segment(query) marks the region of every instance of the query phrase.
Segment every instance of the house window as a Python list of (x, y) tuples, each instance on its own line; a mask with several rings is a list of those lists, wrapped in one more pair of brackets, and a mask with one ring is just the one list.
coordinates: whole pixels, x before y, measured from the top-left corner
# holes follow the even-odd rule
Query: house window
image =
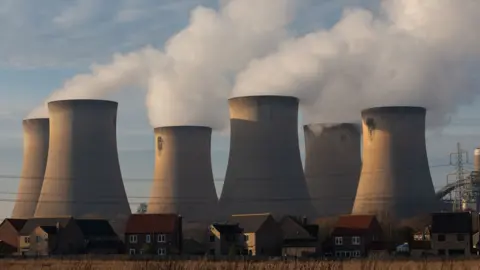
[(130, 243), (137, 243), (137, 235), (130, 235), (129, 237)]
[(335, 257), (337, 257), (337, 258), (341, 256), (341, 252), (337, 251), (336, 253), (335, 251)]
[(210, 242), (213, 242), (211, 243), (215, 242), (215, 236), (214, 235), (210, 235)]
[(145, 240), (146, 243), (150, 243), (151, 241), (151, 237), (148, 233), (145, 237), (146, 237)]
[(443, 249), (439, 249), (438, 251), (438, 255), (445, 255), (445, 250)]
[(28, 236), (24, 238), (24, 243), (28, 243), (26, 244), (30, 243), (30, 237)]
[(465, 240), (465, 236), (462, 234), (457, 234), (457, 241), (459, 242), (463, 242)]
[(166, 235), (164, 234), (160, 234), (159, 236), (158, 234), (157, 241), (161, 243), (165, 243), (166, 241)]
[(358, 236), (353, 236), (352, 239), (352, 244), (355, 245), (360, 245), (360, 237)]
[(361, 254), (359, 250), (357, 250), (353, 252), (353, 257), (358, 257), (356, 258), (360, 257)]
[(244, 236), (244, 240), (245, 242), (249, 241), (249, 235), (245, 234)]
[(437, 240), (440, 242), (446, 241), (445, 240), (445, 235), (444, 234), (440, 234), (437, 236)]
[(136, 250), (134, 249), (129, 249), (129, 254), (131, 255), (135, 255), (136, 254)]
[(343, 237), (335, 237), (335, 245), (343, 245)]
[(163, 255), (161, 256), (166, 255), (166, 249), (164, 248), (159, 248), (157, 251), (158, 255)]
[(35, 237), (36, 243), (39, 243), (41, 241), (41, 237), (39, 236), (37, 236)]

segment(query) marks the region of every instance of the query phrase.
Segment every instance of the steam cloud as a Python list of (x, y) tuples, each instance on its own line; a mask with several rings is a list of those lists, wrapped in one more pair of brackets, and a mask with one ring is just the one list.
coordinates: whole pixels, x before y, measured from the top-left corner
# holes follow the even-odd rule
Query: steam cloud
[[(115, 56), (109, 65), (92, 65), (91, 74), (79, 75), (66, 82), (63, 88), (56, 91), (47, 100), (82, 98), (99, 98), (122, 88), (136, 86), (148, 88), (147, 104), (151, 126), (188, 125), (204, 125), (222, 129), (228, 118), (226, 99), (232, 96), (259, 95), (287, 95), (300, 97), (306, 123), (358, 122), (361, 110), (368, 107), (402, 105), (427, 107), (430, 126), (440, 126), (446, 122), (449, 115), (457, 110), (458, 106), (472, 101), (480, 86), (480, 81), (476, 76), (480, 69), (480, 33), (472, 28), (480, 24), (480, 0), (383, 0), (378, 12), (360, 8), (346, 9), (343, 16), (333, 27), (310, 33), (300, 37), (290, 36), (286, 29), (293, 18), (295, 0), (222, 0), (219, 11), (199, 6), (192, 11), (189, 25), (169, 40), (163, 51), (150, 47), (128, 54)], [(29, 118), (48, 116), (46, 106), (42, 105), (30, 114)]]
[(480, 8), (480, 1), (472, 0), (459, 1), (455, 0), (385, 0), (378, 13), (359, 8), (345, 10), (343, 17), (330, 29), (322, 30), (284, 42), (276, 51), (265, 57), (252, 61), (247, 68), (238, 75), (233, 92), (233, 96), (272, 94), (299, 96), (303, 104), (305, 123), (324, 122), (350, 122), (359, 120), (361, 110), (372, 106), (392, 106), (396, 105), (423, 106), (429, 110), (427, 121), (432, 128), (446, 123), (449, 114), (455, 112), (459, 105), (471, 102), (480, 87), (480, 82), (475, 74), (479, 72), (480, 40), (480, 32), (473, 30), (474, 25), (479, 25), (480, 18), (476, 13)]
[[(274, 49), (287, 35), (286, 28), (293, 16), (295, 0), (222, 0), (219, 11), (199, 6), (192, 11), (189, 25), (167, 41), (164, 51), (158, 50), (151, 47), (125, 55), (117, 55), (109, 65), (93, 65), (91, 74), (77, 76), (65, 83), (64, 87), (56, 91), (47, 100), (86, 98), (98, 98), (120, 89), (133, 86), (148, 87), (147, 104), (150, 122), (153, 127), (175, 125), (204, 125), (222, 129), (228, 119), (227, 100), (230, 95), (235, 74), (245, 67), (251, 59), (263, 56)], [(30, 113), (29, 118), (47, 116), (48, 112), (44, 104)]]

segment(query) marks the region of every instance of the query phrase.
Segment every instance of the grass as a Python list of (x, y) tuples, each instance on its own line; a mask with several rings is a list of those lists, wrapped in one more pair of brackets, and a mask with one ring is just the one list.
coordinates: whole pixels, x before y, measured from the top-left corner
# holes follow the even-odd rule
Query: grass
[(239, 269), (244, 270), (302, 270), (319, 269), (332, 270), (336, 269), (347, 270), (381, 269), (390, 270), (420, 270), (473, 269), (480, 269), (480, 260), (462, 260), (448, 261), (436, 260), (422, 261), (394, 260), (390, 261), (382, 260), (366, 260), (339, 262), (320, 261), (290, 262), (277, 261), (251, 262), (242, 261), (232, 262), (223, 262), (203, 261), (199, 260), (193, 261), (154, 261), (102, 260), (89, 259), (81, 260), (38, 259), (22, 260), (6, 260), (0, 260), (0, 269), (5, 270), (47, 269), (55, 270), (57, 269), (76, 270), (148, 270), (152, 269), (167, 270), (188, 270), (192, 269), (209, 270), (235, 270)]

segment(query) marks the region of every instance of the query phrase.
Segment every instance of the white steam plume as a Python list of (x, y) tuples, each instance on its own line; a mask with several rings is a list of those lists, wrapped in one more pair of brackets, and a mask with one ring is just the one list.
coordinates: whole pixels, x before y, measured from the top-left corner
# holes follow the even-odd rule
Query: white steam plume
[(252, 61), (247, 68), (238, 75), (233, 96), (268, 94), (290, 95), (299, 97), (303, 104), (305, 123), (324, 122), (346, 122), (359, 121), (361, 109), (375, 106), (392, 106), (396, 105), (423, 106), (429, 110), (428, 119), (429, 126), (436, 126), (444, 124), (450, 114), (456, 111), (459, 105), (471, 102), (480, 87), (480, 82), (476, 75), (480, 70), (480, 33), (473, 28), (480, 23), (480, 18), (477, 13), (480, 8), (480, 1), (474, 0), (385, 0), (378, 15), (361, 8), (345, 10), (343, 17), (330, 29), (321, 30), (286, 42), (275, 52), (265, 57)]
[[(167, 41), (164, 51), (150, 48), (114, 58), (113, 62), (107, 65), (92, 67), (92, 74), (80, 75), (67, 82), (62, 89), (57, 90), (48, 100), (80, 98), (97, 98), (113, 91), (132, 86), (148, 86), (147, 105), (151, 126), (188, 125), (204, 125), (221, 129), (228, 120), (227, 100), (231, 93), (233, 77), (239, 70), (244, 69), (251, 59), (264, 56), (287, 37), (286, 28), (292, 18), (295, 0), (222, 0), (218, 11), (200, 6), (192, 10), (189, 25)], [(45, 106), (32, 112), (31, 117), (37, 117), (40, 112), (46, 113)]]

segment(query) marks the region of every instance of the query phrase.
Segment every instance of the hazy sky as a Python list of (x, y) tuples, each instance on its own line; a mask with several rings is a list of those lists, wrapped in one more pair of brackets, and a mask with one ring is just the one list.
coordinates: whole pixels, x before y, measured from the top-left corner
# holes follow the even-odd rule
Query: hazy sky
[[(132, 51), (150, 44), (161, 48), (167, 38), (187, 25), (190, 10), (200, 4), (216, 8), (217, 0), (73, 0), (5, 0), (0, 2), (0, 33), (2, 38), (0, 44), (0, 176), (0, 204), (0, 218), (10, 215), (18, 184), (22, 161), (22, 119), (54, 89), (61, 87), (64, 81), (79, 73), (86, 72), (93, 62), (103, 63), (109, 61), (113, 53)], [(148, 121), (145, 105), (145, 91), (137, 89), (128, 89), (115, 95), (114, 99), (120, 102), (118, 120), (118, 145), (123, 176), (132, 209), (147, 196), (153, 171), (153, 133)], [(454, 169), (445, 165), (449, 163), (449, 152), (456, 150), (456, 142), (461, 142), (464, 148), (472, 154), (475, 147), (480, 144), (480, 110), (478, 101), (467, 107), (462, 107), (448, 126), (441, 130), (427, 134), (427, 143), (432, 175), (437, 189), (445, 184), (447, 173)], [(319, 27), (331, 25), (338, 19), (344, 5), (366, 5), (376, 1), (358, 0), (305, 0), (311, 3), (301, 10), (302, 14), (291, 26), (293, 31), (304, 33)], [(217, 191), (220, 192), (227, 162), (229, 139), (227, 135), (214, 133), (212, 152)], [(300, 133), (301, 144), (303, 148), (303, 134)]]

